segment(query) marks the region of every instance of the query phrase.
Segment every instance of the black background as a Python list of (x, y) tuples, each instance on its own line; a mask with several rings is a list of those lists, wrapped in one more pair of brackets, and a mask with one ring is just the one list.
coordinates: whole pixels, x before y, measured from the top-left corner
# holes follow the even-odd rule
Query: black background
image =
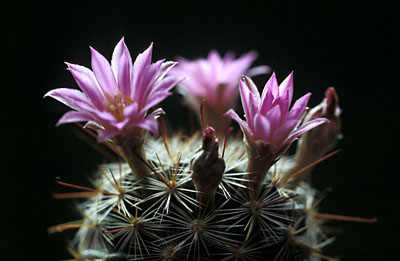
[[(387, 260), (395, 254), (398, 241), (398, 180), (399, 171), (397, 147), (398, 119), (397, 92), (397, 65), (394, 58), (395, 40), (398, 30), (394, 25), (394, 7), (375, 1), (370, 4), (341, 1), (246, 1), (241, 3), (196, 1), (163, 1), (145, 4), (134, 1), (83, 1), (79, 2), (65, 1), (42, 3), (38, 1), (1, 1), (1, 33), (0, 46), (1, 62), (0, 101), (2, 114), (1, 129), (1, 201), (0, 260), (25, 260), (29, 259), (52, 260), (70, 258), (64, 248), (66, 238), (62, 235), (48, 235), (46, 231), (48, 227), (77, 218), (69, 201), (52, 199), (51, 193), (63, 190), (53, 179), (57, 176), (76, 184), (87, 184), (87, 176), (103, 161), (100, 155), (74, 135), (74, 125), (54, 127), (57, 120), (67, 108), (50, 99), (43, 100), (42, 96), (49, 90), (60, 87), (77, 87), (72, 77), (65, 69), (64, 61), (90, 66), (89, 44), (109, 58), (116, 43), (124, 36), (133, 58), (154, 41), (153, 61), (163, 58), (172, 59), (179, 55), (189, 58), (205, 56), (214, 48), (223, 53), (232, 50), (239, 54), (252, 50), (260, 52), (256, 64), (266, 64), (272, 66), (280, 82), (293, 70), (295, 79), (295, 99), (310, 90), (313, 94), (308, 105), (313, 106), (320, 102), (327, 87), (335, 86), (340, 98), (344, 139), (337, 145), (344, 151), (318, 166), (314, 175), (314, 184), (319, 190), (329, 186), (334, 190), (320, 206), (323, 212), (353, 216), (378, 218), (376, 225), (346, 222), (331, 222), (342, 230), (333, 246), (327, 247), (327, 253), (345, 260)], [(179, 104), (172, 98), (163, 103), (172, 120), (179, 121)], [(257, 77), (261, 85), (267, 78)]]

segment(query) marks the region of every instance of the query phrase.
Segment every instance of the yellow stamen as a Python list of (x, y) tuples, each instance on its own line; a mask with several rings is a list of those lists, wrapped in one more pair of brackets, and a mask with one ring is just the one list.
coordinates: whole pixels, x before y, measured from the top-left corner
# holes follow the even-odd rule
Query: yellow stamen
[(106, 111), (107, 111), (113, 115), (119, 122), (124, 120), (124, 116), (123, 112), (126, 106), (127, 106), (135, 102), (126, 95), (123, 97), (121, 92), (119, 90), (116, 95), (112, 98), (110, 94), (104, 93), (106, 99), (103, 103), (105, 107)]

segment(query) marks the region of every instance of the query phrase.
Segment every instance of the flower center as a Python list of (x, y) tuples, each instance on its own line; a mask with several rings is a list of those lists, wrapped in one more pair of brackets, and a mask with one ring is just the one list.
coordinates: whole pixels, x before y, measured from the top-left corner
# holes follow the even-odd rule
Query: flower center
[(105, 107), (106, 111), (107, 111), (113, 115), (119, 122), (124, 120), (124, 116), (123, 112), (125, 107), (135, 102), (125, 95), (125, 97), (123, 97), (121, 92), (119, 90), (118, 93), (113, 97), (107, 93), (105, 93), (106, 100), (103, 103)]

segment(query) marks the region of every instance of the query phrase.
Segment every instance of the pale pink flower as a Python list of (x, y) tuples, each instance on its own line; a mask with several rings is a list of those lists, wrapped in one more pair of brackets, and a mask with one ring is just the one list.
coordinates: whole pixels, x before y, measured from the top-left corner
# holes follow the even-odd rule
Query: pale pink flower
[(293, 94), (293, 72), (279, 85), (274, 72), (266, 84), (260, 98), (259, 91), (251, 79), (246, 76), (242, 77), (240, 83), (240, 92), (242, 104), (246, 118), (246, 123), (231, 109), (226, 114), (234, 119), (241, 127), (245, 135), (248, 142), (253, 148), (257, 152), (258, 156), (264, 156), (267, 154), (273, 154), (286, 145), (289, 145), (293, 140), (309, 130), (329, 120), (321, 118), (314, 119), (298, 127), (306, 108), (307, 103), (311, 94), (309, 93), (296, 100), (290, 110)]
[(200, 105), (203, 100), (206, 100), (206, 109), (203, 115), (207, 124), (214, 127), (218, 133), (224, 133), (229, 124), (223, 116), (224, 113), (235, 105), (239, 93), (238, 86), (240, 77), (245, 73), (253, 75), (269, 72), (269, 67), (265, 66), (261, 66), (248, 70), (257, 56), (255, 52), (250, 52), (243, 55), (236, 59), (232, 53), (228, 53), (222, 58), (217, 51), (212, 50), (206, 59), (202, 58), (193, 60), (188, 60), (184, 58), (178, 58), (178, 65), (171, 69), (170, 74), (179, 77), (187, 77), (178, 85), (178, 89), (191, 107), (200, 117)]
[(252, 52), (247, 53), (236, 59), (232, 53), (227, 53), (223, 58), (214, 50), (209, 53), (207, 59), (197, 59), (192, 61), (182, 58), (178, 58), (179, 64), (170, 71), (170, 74), (182, 77), (187, 77), (180, 84), (179, 88), (185, 95), (199, 97), (202, 99), (206, 99), (208, 103), (216, 108), (222, 108), (218, 111), (226, 111), (238, 95), (237, 87), (239, 82), (240, 76), (246, 73), (256, 58), (256, 54)]
[(103, 55), (91, 48), (91, 70), (83, 66), (65, 63), (81, 90), (62, 88), (53, 90), (47, 93), (44, 97), (51, 97), (65, 104), (73, 109), (62, 116), (57, 125), (74, 122), (88, 121), (89, 125), (97, 130), (99, 142), (117, 135), (128, 137), (137, 135), (137, 129), (145, 129), (157, 134), (158, 130), (156, 118), (163, 113), (162, 109), (158, 109), (147, 115), (148, 110), (155, 106), (171, 94), (169, 90), (180, 81), (177, 77), (165, 75), (177, 63), (173, 62), (165, 62), (161, 60), (151, 64), (153, 43), (144, 52), (138, 55), (133, 64), (129, 51), (122, 38), (115, 48), (112, 56), (111, 65)]

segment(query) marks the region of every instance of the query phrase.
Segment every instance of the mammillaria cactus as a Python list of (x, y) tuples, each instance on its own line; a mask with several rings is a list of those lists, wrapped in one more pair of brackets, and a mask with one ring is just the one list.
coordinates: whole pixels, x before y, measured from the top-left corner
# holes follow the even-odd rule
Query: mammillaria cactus
[[(260, 95), (258, 88), (248, 76), (242, 76), (255, 58), (253, 53), (242, 56), (236, 63), (231, 55), (222, 61), (217, 52), (210, 53), (210, 59), (218, 69), (208, 74), (201, 71), (201, 66), (185, 60), (179, 65), (161, 60), (151, 64), (152, 45), (133, 61), (123, 39), (117, 44), (110, 63), (92, 47), (92, 71), (82, 66), (66, 63), (82, 92), (71, 89), (58, 89), (48, 92), (45, 96), (54, 98), (73, 109), (62, 117), (57, 124), (87, 121), (84, 129), (97, 131), (97, 140), (107, 145), (120, 157), (119, 161), (100, 165), (92, 187), (73, 185), (57, 177), (57, 183), (80, 191), (53, 195), (57, 198), (82, 198), (77, 207), (82, 214), (81, 220), (51, 227), (50, 232), (78, 229), (71, 243), (70, 252), (76, 260), (94, 259), (117, 260), (337, 260), (322, 254), (322, 248), (334, 240), (324, 232), (323, 222), (330, 219), (369, 222), (376, 220), (320, 213), (317, 208), (327, 191), (320, 193), (312, 188), (307, 178), (313, 166), (337, 152), (328, 153), (335, 144), (340, 132), (340, 111), (337, 94), (333, 88), (329, 88), (322, 103), (309, 111), (306, 107), (310, 94), (304, 95), (291, 106), (293, 95), (293, 72), (280, 85), (273, 73)], [(161, 129), (160, 136), (157, 117), (166, 112), (156, 106), (171, 94), (170, 90), (179, 83), (185, 89), (184, 94), (191, 104), (196, 104), (202, 129), (189, 137), (178, 130)], [(242, 120), (232, 107), (235, 103), (236, 92), (240, 93), (246, 119)], [(244, 139), (230, 134), (233, 130), (226, 124), (231, 117), (238, 122), (244, 135)], [(299, 138), (295, 155), (287, 155), (288, 148)], [(209, 98), (212, 110), (203, 113)], [(233, 93), (220, 92), (228, 86)], [(224, 116), (227, 120), (217, 124)], [(205, 96), (199, 97), (200, 90)], [(229, 62), (231, 66), (222, 66)]]

